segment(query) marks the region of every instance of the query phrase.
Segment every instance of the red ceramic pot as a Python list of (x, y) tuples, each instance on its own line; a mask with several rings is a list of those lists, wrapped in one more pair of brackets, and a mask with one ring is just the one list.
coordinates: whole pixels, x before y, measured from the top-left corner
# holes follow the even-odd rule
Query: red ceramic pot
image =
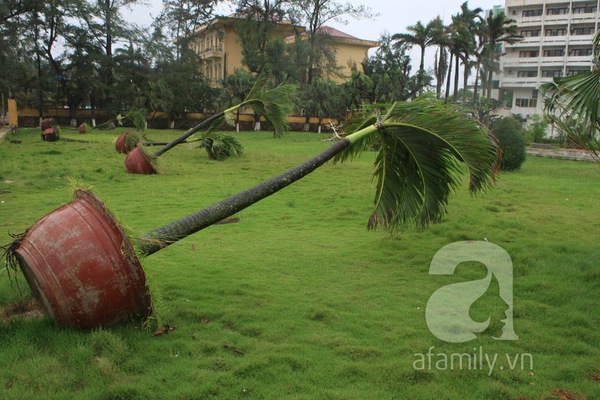
[(133, 132), (134, 131), (128, 130), (127, 131), (120, 135), (117, 139), (115, 143), (115, 147), (118, 153), (128, 153), (126, 143), (126, 136)]
[(85, 123), (82, 123), (78, 128), (78, 133), (83, 134), (87, 133), (86, 132), (86, 127)]
[(156, 174), (157, 172), (155, 168), (148, 157), (138, 144), (132, 151), (128, 153), (125, 162), (125, 166), (128, 172), (132, 174)]
[(78, 189), (74, 200), (47, 215), (30, 228), (22, 239), (15, 253), (27, 281), (38, 301), (59, 326), (86, 329), (109, 326), (137, 318), (145, 318), (151, 314), (151, 300), (142, 268), (130, 242), (115, 219), (100, 200), (89, 191)]

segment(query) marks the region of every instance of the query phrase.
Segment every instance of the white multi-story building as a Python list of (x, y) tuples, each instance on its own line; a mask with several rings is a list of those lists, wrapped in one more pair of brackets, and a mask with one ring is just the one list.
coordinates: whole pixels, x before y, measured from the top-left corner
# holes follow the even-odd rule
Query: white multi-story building
[(518, 33), (523, 36), (523, 40), (511, 45), (505, 44), (501, 64), (502, 72), (499, 84), (501, 91), (512, 91), (511, 113), (526, 116), (543, 113), (543, 102), (537, 91), (542, 83), (549, 82), (555, 77), (572, 75), (590, 71), (592, 67), (593, 53), (592, 40), (599, 27), (600, 21), (599, 6), (600, 0), (506, 0), (505, 13), (507, 17), (515, 20), (518, 27)]

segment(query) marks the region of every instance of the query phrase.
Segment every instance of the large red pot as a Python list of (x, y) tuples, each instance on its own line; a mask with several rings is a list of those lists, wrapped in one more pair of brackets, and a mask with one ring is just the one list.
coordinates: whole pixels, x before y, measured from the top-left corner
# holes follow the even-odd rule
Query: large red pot
[(128, 153), (127, 147), (126, 144), (126, 136), (134, 132), (131, 130), (127, 130), (127, 131), (123, 133), (119, 136), (115, 142), (115, 149), (116, 149), (118, 153)]
[(148, 317), (151, 311), (151, 300), (142, 268), (130, 242), (115, 219), (100, 200), (89, 191), (78, 189), (74, 200), (47, 215), (30, 228), (21, 240), (15, 252), (24, 275), (35, 296), (48, 314), (53, 317), (59, 326), (87, 329), (112, 325), (127, 321), (134, 317)]
[(134, 174), (156, 174), (157, 172), (150, 160), (141, 147), (138, 144), (133, 150), (128, 153), (124, 163), (126, 168), (129, 173)]

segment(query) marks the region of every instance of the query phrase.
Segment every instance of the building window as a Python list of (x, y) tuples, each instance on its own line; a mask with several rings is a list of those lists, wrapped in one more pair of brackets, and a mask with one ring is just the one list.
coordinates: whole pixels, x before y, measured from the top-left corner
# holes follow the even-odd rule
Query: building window
[(562, 76), (562, 70), (558, 69), (556, 70), (542, 70), (542, 77), (558, 77)]
[(592, 35), (594, 32), (594, 28), (592, 27), (586, 27), (582, 28), (572, 28), (571, 31), (571, 35)]
[(532, 92), (532, 99), (537, 99), (538, 97), (538, 90), (536, 89), (535, 88)]
[(569, 49), (569, 56), (592, 56), (593, 54), (593, 48), (573, 48)]
[(517, 73), (517, 77), (537, 77), (537, 71), (518, 71)]
[(521, 32), (521, 36), (526, 37), (539, 37), (541, 34), (541, 30), (539, 29), (534, 29), (532, 30), (522, 30)]
[(534, 58), (539, 56), (539, 51), (537, 50), (533, 50), (531, 51), (520, 51), (519, 53), (519, 57), (522, 58)]
[(544, 50), (544, 57), (559, 57), (564, 56), (565, 52), (564, 49), (554, 49), (552, 50)]
[(543, 9), (535, 9), (533, 10), (524, 10), (522, 13), (522, 17), (528, 17), (537, 16), (541, 16), (543, 13)]
[(565, 36), (567, 32), (567, 30), (563, 28), (560, 28), (556, 29), (547, 29), (545, 32), (545, 36)]
[(561, 7), (559, 8), (548, 8), (546, 14), (549, 15), (559, 15), (568, 14), (569, 12), (569, 8), (567, 7)]
[(572, 76), (580, 74), (589, 72), (589, 69), (569, 69), (567, 72), (567, 76)]
[(597, 10), (597, 6), (595, 5), (588, 5), (584, 6), (574, 6), (573, 9), (573, 13), (575, 14), (588, 13), (595, 13)]
[(518, 98), (516, 99), (515, 100), (515, 105), (516, 107), (533, 108), (537, 107), (537, 99)]

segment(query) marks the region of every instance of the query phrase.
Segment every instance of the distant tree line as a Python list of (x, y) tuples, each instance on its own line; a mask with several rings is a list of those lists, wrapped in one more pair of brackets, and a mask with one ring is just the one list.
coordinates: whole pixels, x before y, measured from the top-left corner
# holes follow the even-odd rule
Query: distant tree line
[[(231, 2), (241, 19), (236, 26), (243, 49), (243, 63), (249, 71), (237, 71), (223, 79), (221, 88), (211, 87), (202, 72), (202, 59), (188, 47), (189, 37), (194, 30), (215, 17), (216, 0), (163, 0), (163, 8), (150, 27), (141, 27), (123, 18), (123, 11), (142, 0), (2, 0), (0, 6), (0, 90), (4, 95), (16, 98), (19, 106), (37, 109), (43, 116), (50, 107), (67, 107), (75, 120), (79, 109), (90, 110), (92, 117), (101, 109), (108, 116), (132, 109), (146, 109), (149, 113), (162, 111), (172, 118), (187, 112), (213, 112), (238, 102), (248, 92), (257, 74), (268, 68), (274, 85), (283, 82), (299, 84), (297, 110), (303, 109), (308, 117), (345, 119), (348, 110), (358, 109), (364, 104), (407, 100), (429, 92), (448, 101), (489, 107), (494, 73), (498, 73), (502, 42), (512, 43), (519, 40), (514, 22), (501, 13), (485, 13), (479, 8), (469, 9), (467, 1), (446, 27), (439, 17), (425, 24), (420, 21), (406, 28), (406, 32), (382, 35), (378, 49), (353, 70), (352, 76), (343, 84), (323, 78), (337, 73), (332, 42), (322, 29), (330, 22), (374, 17), (369, 7), (333, 0), (235, 0)], [(307, 29), (292, 43), (274, 39), (270, 33), (277, 21), (288, 20)], [(420, 49), (419, 69), (413, 72), (409, 52), (414, 47)], [(426, 51), (435, 48), (435, 65), (427, 70), (424, 63)], [(467, 80), (474, 75), (475, 90), (467, 91)]]

